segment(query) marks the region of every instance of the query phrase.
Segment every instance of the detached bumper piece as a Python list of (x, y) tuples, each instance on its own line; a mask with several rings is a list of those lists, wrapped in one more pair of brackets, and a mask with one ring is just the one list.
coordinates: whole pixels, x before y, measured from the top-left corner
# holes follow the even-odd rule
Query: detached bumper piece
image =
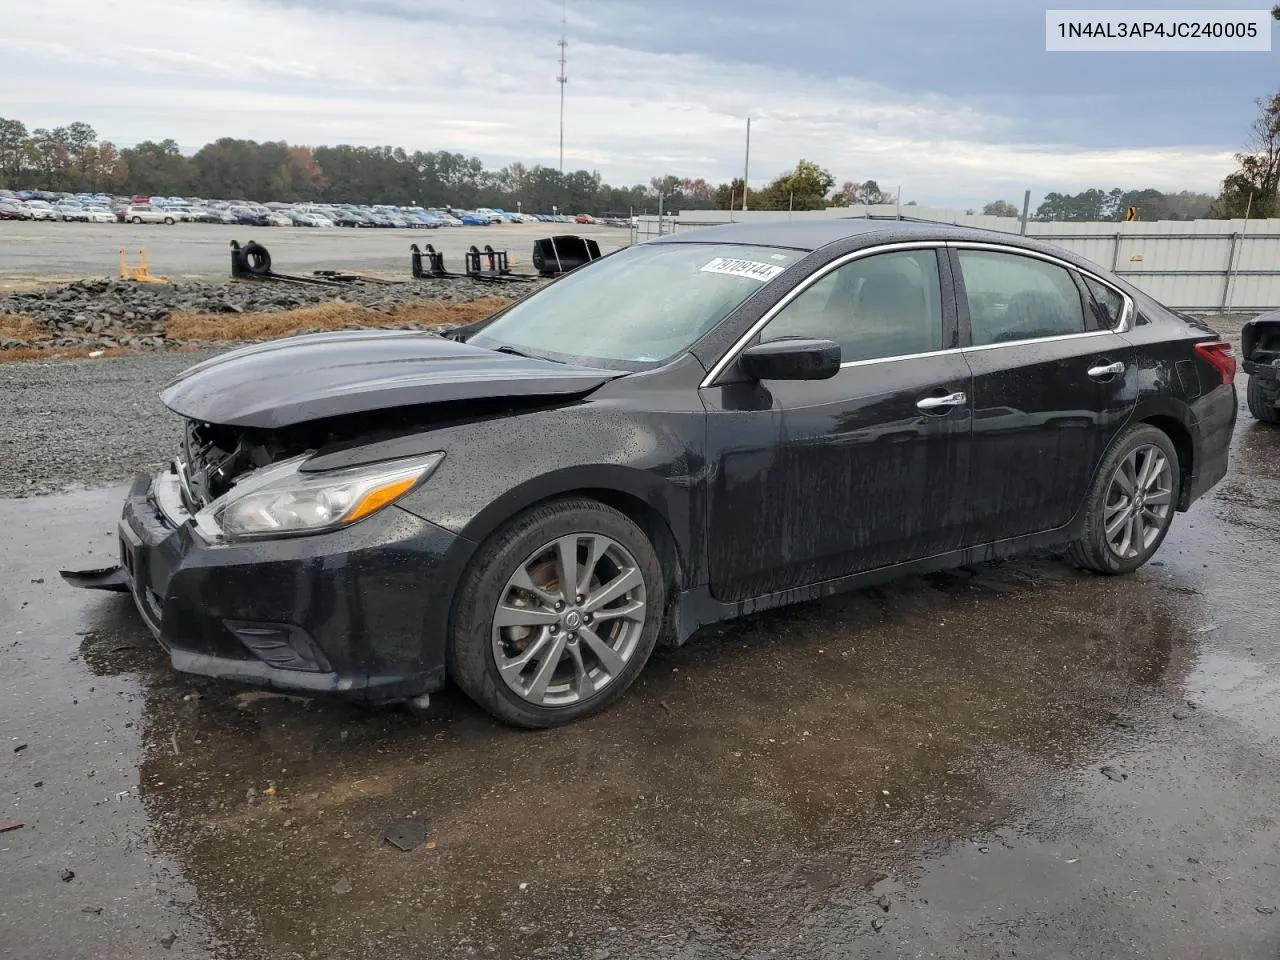
[(120, 566), (81, 571), (59, 571), (62, 578), (71, 585), (84, 589), (92, 589), (119, 592), (130, 592), (131, 588), (127, 572)]
[(234, 543), (205, 543), (187, 518), (167, 516), (157, 503), (173, 504), (165, 489), (157, 498), (155, 485), (177, 482), (171, 475), (150, 476), (139, 474), (126, 500), (119, 526), (121, 567), (67, 574), (68, 581), (80, 586), (130, 590), (138, 610), (179, 671), (250, 684), (311, 693), (334, 693), (372, 702), (404, 701), (438, 689), (443, 684), (445, 635), (457, 571), (470, 545), (444, 530), (393, 505), (344, 529), (327, 533)]

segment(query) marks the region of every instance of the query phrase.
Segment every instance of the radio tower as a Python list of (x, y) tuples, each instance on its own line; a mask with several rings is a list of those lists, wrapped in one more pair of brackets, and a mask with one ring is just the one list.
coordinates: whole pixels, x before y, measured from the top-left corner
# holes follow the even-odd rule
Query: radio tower
[(559, 61), (560, 73), (557, 78), (560, 88), (559, 170), (563, 178), (564, 120), (564, 107), (565, 85), (568, 79), (565, 73), (565, 52), (567, 44), (565, 37), (566, 24), (565, 15), (565, 3), (562, 1), (562, 34), (558, 44), (560, 51)]

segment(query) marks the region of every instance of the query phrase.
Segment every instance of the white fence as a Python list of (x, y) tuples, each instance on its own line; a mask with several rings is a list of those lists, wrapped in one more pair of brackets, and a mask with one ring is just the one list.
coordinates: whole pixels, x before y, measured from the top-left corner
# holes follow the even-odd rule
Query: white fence
[[(1132, 222), (1027, 222), (1025, 234), (1057, 244), (1085, 257), (1120, 276), (1169, 307), (1195, 313), (1258, 312), (1280, 307), (1280, 219)], [(785, 211), (695, 211), (673, 217), (641, 217), (632, 237), (640, 242), (658, 235), (733, 222), (760, 222), (858, 216), (895, 217), (900, 211), (896, 206), (857, 207), (789, 213)], [(901, 215), (1018, 234), (1022, 229), (1019, 219), (965, 214), (950, 210), (914, 206), (900, 208)]]

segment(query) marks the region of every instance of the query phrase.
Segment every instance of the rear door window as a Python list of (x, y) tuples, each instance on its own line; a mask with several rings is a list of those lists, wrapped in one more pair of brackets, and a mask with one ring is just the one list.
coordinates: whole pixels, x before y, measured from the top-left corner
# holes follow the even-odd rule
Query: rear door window
[(1068, 270), (1053, 263), (1022, 255), (984, 250), (959, 249), (958, 254), (970, 318), (972, 345), (984, 345), (1080, 333), (1086, 330), (1085, 316), (1080, 292)]
[(1092, 296), (1092, 306), (1100, 328), (1105, 329), (1116, 329), (1122, 321), (1125, 302), (1123, 296), (1113, 289), (1088, 276), (1084, 276), (1084, 281)]

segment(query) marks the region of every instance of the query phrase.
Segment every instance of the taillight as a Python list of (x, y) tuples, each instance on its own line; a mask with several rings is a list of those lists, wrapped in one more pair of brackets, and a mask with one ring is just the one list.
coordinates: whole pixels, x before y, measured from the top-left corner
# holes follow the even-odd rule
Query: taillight
[(1237, 362), (1233, 354), (1231, 345), (1227, 341), (1201, 341), (1194, 345), (1197, 353), (1211, 364), (1220, 373), (1223, 385), (1229, 385), (1233, 383), (1237, 368)]

